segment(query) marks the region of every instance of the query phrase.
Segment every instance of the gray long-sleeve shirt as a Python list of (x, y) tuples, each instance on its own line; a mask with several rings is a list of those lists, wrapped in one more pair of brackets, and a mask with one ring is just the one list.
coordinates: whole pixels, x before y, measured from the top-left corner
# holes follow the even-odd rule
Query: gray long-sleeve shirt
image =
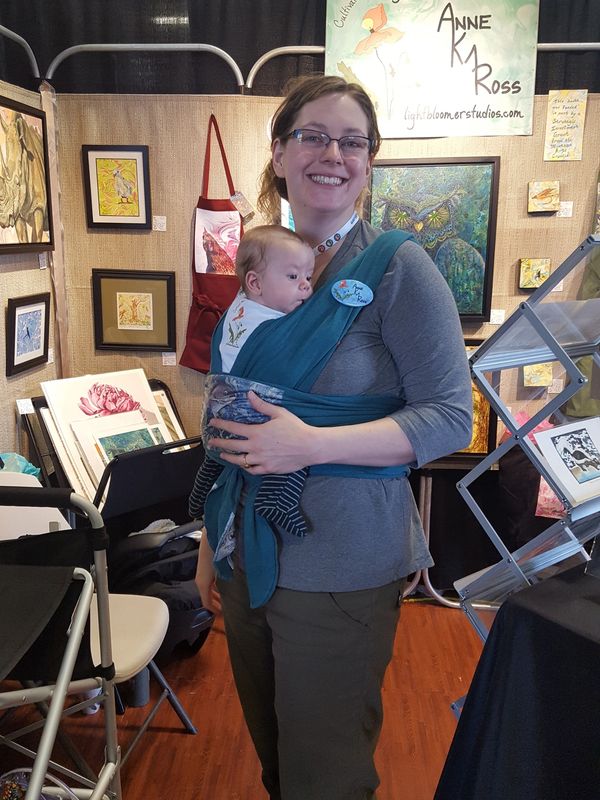
[[(338, 395), (369, 394), (398, 396), (398, 410), (392, 414), (413, 445), (418, 466), (467, 446), (470, 440), (472, 393), (464, 342), (455, 303), (446, 282), (422, 248), (410, 240), (400, 246), (374, 295), (373, 302), (362, 310), (312, 388), (316, 393)], [(300, 504), (312, 531), (302, 540), (280, 529), (280, 572), (278, 586), (307, 591), (352, 591), (380, 586), (432, 564), (410, 485), (406, 478), (371, 479), (308, 476)], [(328, 280), (381, 233), (362, 221), (352, 230), (320, 278), (319, 284)]]

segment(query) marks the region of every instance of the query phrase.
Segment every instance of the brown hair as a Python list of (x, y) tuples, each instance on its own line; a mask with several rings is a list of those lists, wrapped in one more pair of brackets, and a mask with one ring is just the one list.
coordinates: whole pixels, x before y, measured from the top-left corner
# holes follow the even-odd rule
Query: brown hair
[(263, 267), (268, 247), (277, 239), (281, 239), (295, 242), (310, 248), (307, 242), (292, 230), (279, 225), (260, 225), (250, 229), (242, 236), (235, 259), (236, 273), (244, 292), (246, 288), (245, 282), (248, 271), (256, 271)]
[[(381, 137), (378, 127), (375, 109), (369, 96), (359, 84), (351, 83), (340, 77), (316, 75), (295, 79), (288, 91), (286, 97), (275, 113), (271, 127), (271, 142), (285, 137), (292, 131), (295, 119), (304, 105), (325, 95), (336, 94), (349, 95), (357, 102), (367, 117), (368, 125), (367, 133), (371, 141), (370, 155), (374, 156), (378, 151), (381, 143)], [(275, 174), (271, 158), (263, 170), (257, 206), (259, 210), (271, 221), (280, 221), (280, 198), (288, 199), (286, 181)]]

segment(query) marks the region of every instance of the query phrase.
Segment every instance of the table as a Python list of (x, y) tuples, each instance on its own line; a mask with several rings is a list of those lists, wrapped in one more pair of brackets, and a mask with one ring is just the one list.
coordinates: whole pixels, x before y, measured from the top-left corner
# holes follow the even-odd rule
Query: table
[(511, 596), (500, 608), (483, 651), (433, 800), (597, 800), (600, 796), (600, 579), (584, 573), (585, 566), (581, 565)]

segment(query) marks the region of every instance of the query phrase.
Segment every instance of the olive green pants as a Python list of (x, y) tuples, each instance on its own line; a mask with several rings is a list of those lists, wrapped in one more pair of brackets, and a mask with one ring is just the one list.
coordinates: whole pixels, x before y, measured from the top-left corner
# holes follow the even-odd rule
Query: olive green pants
[(236, 569), (232, 581), (219, 581), (230, 658), (243, 713), (262, 766), (262, 780), (272, 800), (372, 800), (379, 782), (373, 758), (382, 723), (381, 684), (393, 651), (403, 580), (374, 589), (340, 593), (319, 593), (277, 589), (265, 607), (250, 610), (244, 573)]

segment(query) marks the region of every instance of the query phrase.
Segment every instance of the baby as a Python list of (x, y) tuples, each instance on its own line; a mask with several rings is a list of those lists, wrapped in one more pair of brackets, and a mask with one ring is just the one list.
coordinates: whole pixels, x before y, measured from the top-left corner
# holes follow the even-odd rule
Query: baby
[(312, 295), (311, 281), (314, 268), (314, 255), (311, 247), (294, 232), (281, 226), (266, 225), (252, 228), (242, 238), (236, 255), (236, 273), (240, 281), (241, 289), (226, 313), (220, 347), (222, 362), (222, 372), (226, 373), (230, 371), (241, 347), (258, 325), (267, 320), (282, 316), (294, 310)]
[[(261, 323), (284, 315), (299, 307), (312, 293), (311, 281), (314, 268), (314, 250), (294, 232), (281, 226), (271, 225), (252, 228), (242, 237), (236, 256), (236, 273), (240, 279), (241, 289), (226, 313), (223, 323), (219, 352), (222, 360), (221, 373), (230, 372), (240, 350), (250, 335)], [(291, 502), (288, 476), (266, 476), (263, 480), (263, 491), (259, 500), (265, 517), (286, 526), (292, 532), (303, 536), (306, 532), (306, 526), (297, 505), (306, 470), (302, 470), (291, 484), (296, 495)], [(217, 407), (222, 406), (220, 415), (246, 422), (266, 421), (254, 411), (255, 420), (247, 415), (252, 412), (246, 400), (247, 389), (235, 391), (234, 386), (225, 386), (209, 374), (207, 378), (208, 396), (206, 400), (205, 420), (211, 419)], [(198, 471), (189, 502), (190, 515), (196, 519), (203, 516), (206, 497), (223, 468), (221, 464), (207, 456)], [(223, 397), (216, 397), (220, 391), (227, 395), (226, 410)], [(285, 502), (286, 512), (281, 513), (280, 503)], [(275, 397), (265, 396), (266, 400), (273, 402)], [(229, 541), (227, 547), (232, 548), (233, 542)]]

